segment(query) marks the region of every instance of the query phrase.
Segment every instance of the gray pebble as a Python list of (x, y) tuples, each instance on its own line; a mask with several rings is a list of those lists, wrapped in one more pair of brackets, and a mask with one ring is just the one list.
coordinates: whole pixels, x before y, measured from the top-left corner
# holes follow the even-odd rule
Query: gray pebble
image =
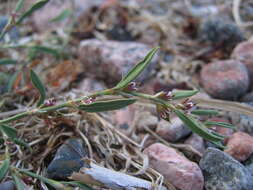
[(205, 186), (206, 190), (252, 190), (253, 188), (253, 178), (250, 173), (241, 163), (234, 159), (229, 155), (217, 149), (213, 148), (208, 148), (200, 161), (200, 167), (202, 170), (204, 176), (205, 182)]

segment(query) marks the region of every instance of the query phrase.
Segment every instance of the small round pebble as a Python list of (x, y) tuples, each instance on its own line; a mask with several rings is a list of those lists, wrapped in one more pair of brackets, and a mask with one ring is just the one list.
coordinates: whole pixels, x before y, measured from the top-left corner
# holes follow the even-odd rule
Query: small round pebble
[(204, 176), (205, 182), (205, 189), (208, 190), (253, 190), (253, 182), (252, 177), (249, 171), (243, 165), (228, 154), (224, 152), (214, 148), (208, 148), (201, 159), (199, 165), (202, 170)]
[(232, 156), (239, 161), (244, 161), (250, 157), (253, 152), (253, 137), (243, 132), (236, 132), (229, 138), (227, 143), (226, 146), (227, 147), (224, 151)]
[(219, 18), (212, 18), (210, 19), (204, 19), (200, 26), (199, 33), (200, 39), (204, 42), (209, 43), (214, 46), (219, 46), (223, 49), (231, 50), (234, 46), (245, 39), (245, 38), (242, 32), (235, 24), (228, 21), (223, 20)]
[(210, 63), (204, 66), (201, 72), (201, 82), (204, 88), (208, 94), (215, 98), (227, 100), (235, 100), (246, 93), (249, 87), (250, 81), (249, 83), (249, 78), (247, 69), (244, 64), (243, 65), (240, 61), (232, 60), (225, 60), (223, 61), (218, 61)]
[(240, 60), (247, 68), (252, 82), (253, 80), (253, 41), (247, 41), (239, 44), (235, 47), (231, 56), (233, 59)]
[(157, 124), (156, 133), (161, 137), (167, 141), (170, 142), (175, 142), (185, 137), (190, 135), (191, 134), (191, 130), (185, 125), (184, 124), (179, 118), (175, 117), (176, 118), (172, 118), (170, 123), (164, 120), (162, 120)]

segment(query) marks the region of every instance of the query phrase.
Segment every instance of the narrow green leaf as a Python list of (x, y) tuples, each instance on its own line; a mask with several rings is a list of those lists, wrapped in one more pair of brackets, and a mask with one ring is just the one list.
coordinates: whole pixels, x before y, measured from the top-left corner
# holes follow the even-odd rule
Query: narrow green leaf
[(118, 99), (116, 100), (103, 101), (99, 101), (89, 104), (83, 104), (79, 106), (79, 109), (88, 112), (99, 112), (115, 110), (123, 108), (129, 105), (134, 103), (137, 100), (135, 99)]
[(0, 59), (0, 65), (5, 65), (12, 64), (16, 64), (17, 62), (18, 61), (11, 59), (7, 58), (4, 58)]
[(16, 13), (22, 9), (24, 5), (24, 0), (19, 0), (17, 4), (16, 5), (15, 11)]
[(224, 138), (228, 137), (229, 136), (225, 136), (214, 131), (210, 131), (212, 134), (219, 137)]
[(11, 91), (18, 76), (19, 72), (15, 72), (10, 78), (10, 79), (7, 84), (7, 92), (11, 92)]
[(26, 170), (18, 170), (22, 173), (24, 173), (24, 174), (34, 178), (36, 178), (51, 186), (57, 190), (67, 190), (67, 189), (64, 185), (57, 181), (50, 179), (47, 178), (42, 176)]
[(46, 98), (46, 93), (45, 88), (43, 84), (37, 74), (32, 70), (31, 69), (30, 74), (31, 80), (33, 84), (38, 90), (40, 94), (40, 98), (37, 104), (37, 108), (38, 107), (43, 104)]
[(215, 116), (213, 115), (217, 115), (220, 113), (216, 110), (205, 110), (197, 109), (199, 110), (195, 110), (191, 111), (191, 114), (203, 116), (208, 115)]
[(24, 183), (16, 174), (12, 173), (12, 175), (14, 179), (14, 180), (17, 190), (26, 190)]
[(21, 23), (24, 19), (32, 14), (32, 13), (46, 5), (47, 2), (48, 4), (49, 0), (41, 0), (37, 2), (33, 5), (23, 14), (21, 16), (16, 23), (17, 25), (20, 24), (21, 24)]
[(12, 139), (17, 138), (17, 130), (14, 128), (10, 127), (6, 125), (0, 125), (0, 130), (10, 138)]
[(63, 20), (69, 17), (70, 17), (70, 16), (72, 13), (72, 11), (68, 9), (63, 10), (59, 15), (58, 15), (54, 18), (49, 21), (52, 22), (58, 22)]
[(215, 135), (210, 132), (209, 131), (205, 126), (197, 121), (192, 117), (189, 114), (188, 116), (181, 111), (179, 110), (174, 110), (175, 114), (181, 119), (183, 123), (187, 126), (195, 133), (199, 135), (205, 139), (213, 142), (217, 142), (223, 140), (223, 138)]
[(235, 129), (237, 128), (233, 125), (229, 123), (223, 122), (210, 121), (206, 121), (204, 124), (208, 126), (215, 126), (213, 125), (222, 127), (227, 128)]
[(9, 169), (10, 163), (10, 162), (9, 158), (8, 158), (4, 160), (0, 167), (0, 181), (4, 178)]
[(159, 48), (157, 47), (155, 48), (154, 48), (147, 54), (145, 58), (133, 67), (122, 79), (114, 88), (115, 89), (120, 89), (125, 87), (132, 81), (137, 78), (140, 73), (150, 64), (152, 59)]
[(190, 97), (198, 93), (200, 91), (196, 90), (177, 90), (172, 92), (173, 97), (172, 99), (174, 100), (186, 98)]
[(43, 52), (49, 54), (50, 54), (58, 58), (60, 57), (60, 54), (58, 50), (56, 49), (45, 46), (33, 45), (35, 46), (31, 46), (30, 48), (32, 51), (34, 55), (33, 56), (37, 55), (35, 54), (39, 52)]
[(71, 181), (67, 182), (61, 182), (62, 184), (71, 185), (75, 187), (78, 187), (82, 189), (83, 190), (94, 190), (94, 189), (85, 184), (81, 183), (83, 182), (74, 181)]

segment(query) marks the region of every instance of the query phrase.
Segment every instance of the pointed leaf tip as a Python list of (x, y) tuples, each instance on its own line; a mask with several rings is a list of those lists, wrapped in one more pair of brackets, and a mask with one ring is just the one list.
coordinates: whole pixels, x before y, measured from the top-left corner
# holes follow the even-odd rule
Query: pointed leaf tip
[(186, 98), (190, 97), (198, 93), (200, 91), (196, 90), (175, 90), (177, 91), (173, 91), (172, 94), (173, 97), (171, 98), (174, 100)]
[(37, 104), (37, 108), (38, 107), (43, 104), (46, 98), (46, 91), (44, 86), (37, 74), (31, 69), (30, 71), (30, 75), (32, 83), (33, 83), (34, 87), (36, 87), (40, 94), (40, 98)]
[(16, 129), (11, 127), (7, 125), (0, 125), (0, 130), (6, 135), (10, 138), (13, 139), (17, 138), (17, 130)]
[(212, 133), (201, 123), (200, 123), (193, 118), (192, 116), (184, 114), (183, 112), (179, 110), (174, 110), (175, 114), (180, 118), (183, 123), (187, 126), (195, 133), (199, 135), (205, 139), (210, 141), (213, 142), (219, 142), (223, 140), (224, 138), (220, 136), (218, 136)]
[(143, 70), (151, 63), (152, 59), (157, 51), (158, 51), (159, 47), (155, 47), (157, 48), (154, 48), (146, 55), (144, 59), (134, 66), (122, 79), (114, 88), (115, 89), (121, 89), (125, 87), (131, 82), (136, 79)]
[(34, 4), (24, 13), (23, 13), (16, 23), (17, 25), (20, 24), (21, 24), (21, 23), (24, 19), (32, 14), (34, 14), (32, 13), (46, 5), (50, 0), (41, 0), (39, 1)]
[(9, 169), (10, 162), (9, 158), (8, 158), (4, 160), (0, 167), (0, 181), (4, 178)]

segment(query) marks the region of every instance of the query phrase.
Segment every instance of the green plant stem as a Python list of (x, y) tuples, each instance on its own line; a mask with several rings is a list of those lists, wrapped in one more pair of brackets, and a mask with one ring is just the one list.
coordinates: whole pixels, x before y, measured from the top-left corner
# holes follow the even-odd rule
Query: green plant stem
[(35, 108), (19, 114), (13, 116), (2, 120), (0, 120), (0, 124), (5, 124), (22, 118), (33, 115), (43, 114), (58, 110), (62, 108), (69, 107), (76, 107), (76, 104), (80, 103), (81, 101), (86, 99), (89, 97), (95, 97), (105, 95), (115, 95), (128, 96), (126, 97), (132, 96), (139, 97), (139, 98), (148, 100), (154, 102), (154, 103), (163, 105), (167, 107), (171, 110), (173, 111), (176, 110), (175, 106), (169, 103), (169, 102), (153, 96), (151, 95), (146, 94), (137, 92), (130, 92), (115, 91), (112, 89), (105, 89), (107, 90), (99, 91), (88, 96), (83, 96), (79, 98), (62, 103), (55, 106), (45, 107), (39, 108)]
[(161, 104), (167, 107), (173, 111), (176, 110), (175, 106), (162, 99), (155, 97), (152, 95), (136, 92), (125, 92), (119, 91), (121, 92), (116, 92), (120, 95), (125, 96), (129, 96), (129, 95), (137, 97), (144, 99), (146, 99), (156, 103)]
[(107, 90), (99, 91), (88, 96), (83, 96), (79, 98), (54, 106), (47, 107), (43, 108), (35, 108), (19, 114), (13, 116), (2, 120), (0, 120), (0, 124), (5, 124), (10, 122), (13, 121), (29, 116), (34, 115), (43, 114), (54, 111), (58, 110), (65, 107), (75, 107), (75, 104), (80, 102), (81, 101), (86, 99), (89, 97), (95, 97), (105, 95), (113, 95), (114, 93), (115, 92), (111, 89), (105, 89)]
[(58, 190), (71, 190), (73, 189), (69, 187), (65, 187), (64, 185), (57, 181), (50, 179), (47, 178), (39, 175), (35, 173), (28, 171), (24, 169), (21, 169), (14, 167), (11, 168), (15, 171), (17, 171), (26, 175), (32, 177), (36, 178), (44, 182), (45, 183), (46, 183)]

